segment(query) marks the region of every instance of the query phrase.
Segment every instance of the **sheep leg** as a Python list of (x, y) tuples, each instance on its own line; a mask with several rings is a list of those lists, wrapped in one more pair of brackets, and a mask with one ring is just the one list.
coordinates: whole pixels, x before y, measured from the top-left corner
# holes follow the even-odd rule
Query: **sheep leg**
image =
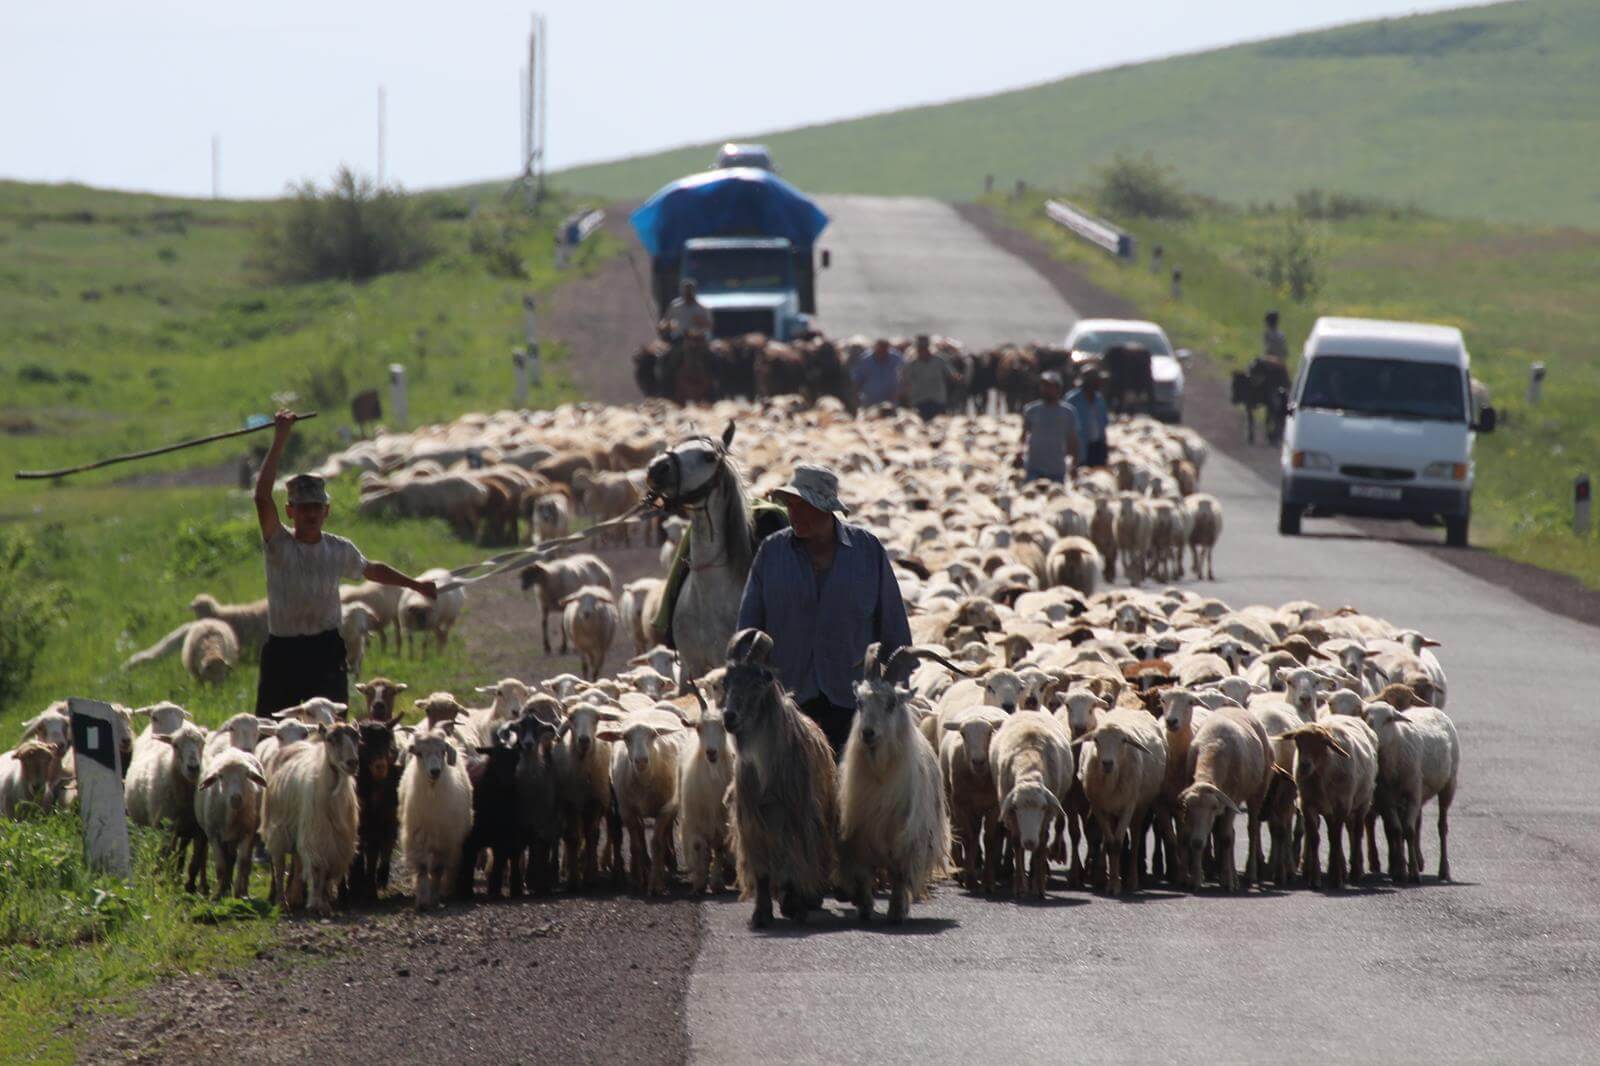
[(504, 893), (504, 885), (507, 865), (509, 861), (508, 849), (497, 846), (492, 849), (492, 859), (485, 878), (486, 896), (491, 899), (501, 899)]
[(1344, 819), (1329, 815), (1327, 819), (1327, 828), (1329, 840), (1328, 877), (1328, 887), (1332, 890), (1340, 890), (1346, 887), (1348, 871), (1344, 847)]
[(1437, 826), (1440, 854), (1438, 877), (1441, 882), (1447, 882), (1451, 880), (1447, 846), (1448, 832), (1448, 812), (1453, 800), (1454, 783), (1439, 793), (1437, 800), (1438, 806)]
[(1069, 886), (1073, 888), (1082, 888), (1084, 877), (1083, 865), (1079, 852), (1079, 841), (1083, 830), (1081, 814), (1074, 812), (1068, 816), (1069, 858)]
[(771, 885), (771, 878), (767, 876), (758, 876), (756, 880), (756, 898), (751, 920), (752, 928), (761, 929), (769, 927), (773, 919), (773, 905)]
[(211, 897), (217, 901), (223, 898), (231, 885), (234, 862), (234, 856), (231, 845), (219, 843), (215, 850), (215, 863), (216, 885)]
[(1247, 810), (1248, 851), (1245, 874), (1245, 885), (1250, 886), (1259, 884), (1261, 879), (1261, 818), (1259, 810), (1260, 803), (1253, 803)]
[[(198, 882), (200, 895), (209, 892), (209, 879), (205, 864), (207, 853), (207, 842), (204, 836), (191, 839), (186, 886), (186, 891), (192, 894), (196, 892)], [(182, 852), (180, 843), (180, 856)]]
[(1163, 811), (1156, 824), (1156, 830), (1160, 838), (1157, 854), (1165, 856), (1164, 878), (1171, 884), (1179, 884), (1182, 879), (1182, 868), (1176, 831), (1175, 819), (1170, 810)]
[(1423, 861), (1420, 840), (1421, 812), (1420, 805), (1413, 807), (1408, 804), (1406, 814), (1406, 839), (1409, 863), (1408, 868), (1408, 877), (1411, 884), (1420, 884)]
[(1320, 855), (1320, 819), (1314, 815), (1306, 815), (1303, 824), (1303, 876), (1309, 888), (1316, 889), (1321, 886)]
[[(546, 655), (550, 654), (551, 648), (548, 630), (548, 622), (550, 614), (548, 607), (543, 607), (541, 614), (541, 634), (543, 646), (543, 650)], [(544, 595), (541, 592), (541, 601)]]
[(669, 890), (669, 877), (668, 860), (674, 819), (667, 816), (658, 816), (655, 824), (650, 873), (650, 893), (654, 895), (667, 895)]
[(1363, 809), (1351, 816), (1347, 823), (1347, 828), (1349, 839), (1349, 882), (1359, 885), (1364, 878), (1363, 855), (1362, 846), (1368, 810)]
[(697, 836), (686, 843), (685, 849), (688, 856), (688, 875), (691, 891), (696, 896), (703, 894), (707, 887), (711, 874), (711, 849), (709, 843), (705, 838)]
[(890, 881), (890, 899), (887, 917), (888, 925), (901, 925), (908, 915), (911, 898), (910, 888), (903, 874), (898, 871), (892, 871)]
[(986, 896), (992, 896), (995, 890), (998, 871), (998, 861), (1000, 846), (1001, 828), (996, 820), (986, 819), (987, 824), (984, 842), (984, 855), (983, 891)]
[(1367, 870), (1373, 874), (1382, 873), (1382, 868), (1377, 843), (1377, 825), (1380, 815), (1380, 801), (1376, 801), (1368, 808), (1365, 820)]
[(630, 878), (634, 892), (643, 893), (647, 890), (647, 868), (649, 860), (645, 836), (645, 830), (642, 818), (629, 816), (626, 828), (629, 844)]
[[(609, 851), (610, 868), (614, 887), (619, 888), (624, 886), (626, 873), (623, 858), (623, 847), (624, 829), (621, 817), (614, 804), (606, 815), (606, 829)], [(598, 842), (598, 823), (595, 831)], [(596, 869), (598, 872), (598, 859), (596, 859)]]
[(244, 899), (249, 897), (249, 886), (253, 863), (253, 852), (258, 838), (252, 833), (238, 847), (236, 863), (236, 878), (233, 891), (236, 898)]
[(314, 864), (306, 863), (304, 873), (304, 879), (306, 895), (306, 908), (315, 915), (326, 915), (330, 909), (328, 905), (326, 879), (322, 870)]
[(582, 881), (581, 872), (582, 855), (580, 847), (580, 827), (574, 823), (565, 834), (565, 850), (567, 883), (568, 891), (576, 893), (580, 890)]
[(873, 879), (871, 871), (859, 868), (850, 880), (853, 887), (851, 895), (858, 912), (858, 920), (863, 924), (869, 923), (873, 916), (875, 904), (873, 892)]
[(1404, 883), (1406, 867), (1404, 853), (1405, 841), (1399, 813), (1392, 802), (1385, 804), (1381, 812), (1389, 854), (1389, 871), (1391, 878), (1396, 885)]

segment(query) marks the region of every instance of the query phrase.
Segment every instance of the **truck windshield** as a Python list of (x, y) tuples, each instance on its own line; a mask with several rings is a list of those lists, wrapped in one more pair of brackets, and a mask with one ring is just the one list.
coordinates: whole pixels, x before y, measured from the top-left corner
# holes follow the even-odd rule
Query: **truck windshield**
[(1170, 349), (1159, 334), (1127, 331), (1100, 331), (1084, 333), (1073, 339), (1072, 346), (1074, 350), (1103, 355), (1108, 349), (1121, 345), (1140, 346), (1155, 355), (1171, 355)]
[(683, 276), (693, 278), (701, 292), (762, 291), (782, 291), (792, 288), (792, 265), (789, 251), (782, 249), (708, 249), (690, 252), (685, 258)]
[(1462, 370), (1446, 364), (1330, 355), (1312, 359), (1298, 401), (1299, 407), (1337, 410), (1347, 413), (1382, 417), (1411, 418), (1458, 422), (1466, 421)]

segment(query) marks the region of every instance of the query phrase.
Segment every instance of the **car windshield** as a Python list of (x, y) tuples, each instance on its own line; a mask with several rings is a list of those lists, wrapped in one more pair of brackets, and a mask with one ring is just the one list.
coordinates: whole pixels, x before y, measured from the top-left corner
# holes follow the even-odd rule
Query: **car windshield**
[(1466, 421), (1462, 369), (1447, 364), (1331, 355), (1315, 357), (1310, 363), (1298, 402), (1300, 407), (1337, 410), (1349, 413), (1382, 417), (1411, 418), (1459, 422)]
[(688, 254), (684, 266), (684, 276), (693, 278), (702, 293), (757, 291), (783, 291), (790, 287), (792, 264), (789, 252), (784, 249), (736, 249), (697, 250)]
[(1171, 355), (1170, 348), (1158, 333), (1109, 330), (1086, 332), (1075, 337), (1071, 346), (1074, 350), (1098, 354), (1102, 354), (1110, 348), (1120, 345), (1136, 345), (1144, 348), (1154, 355)]

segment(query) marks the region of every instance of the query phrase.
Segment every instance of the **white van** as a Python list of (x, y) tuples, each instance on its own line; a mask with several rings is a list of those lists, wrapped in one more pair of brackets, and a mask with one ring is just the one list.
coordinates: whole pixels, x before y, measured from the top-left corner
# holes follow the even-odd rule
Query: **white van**
[(1327, 317), (1318, 319), (1307, 341), (1290, 400), (1281, 458), (1282, 482), (1279, 531), (1286, 536), (1299, 534), (1303, 515), (1346, 515), (1413, 519), (1428, 524), (1443, 522), (1451, 546), (1466, 546), (1474, 475), (1473, 452), (1475, 433), (1493, 431), (1496, 417), (1492, 406), (1476, 410), (1470, 376), (1470, 358), (1459, 329), (1438, 325)]

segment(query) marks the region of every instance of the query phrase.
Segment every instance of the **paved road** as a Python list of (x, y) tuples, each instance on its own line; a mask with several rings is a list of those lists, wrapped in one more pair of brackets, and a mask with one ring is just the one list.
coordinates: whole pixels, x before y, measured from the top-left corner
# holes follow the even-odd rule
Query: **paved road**
[[(1377, 886), (1335, 897), (1303, 891), (1229, 898), (1152, 892), (1131, 903), (1057, 891), (1045, 906), (987, 901), (945, 888), (901, 931), (862, 929), (842, 913), (804, 933), (751, 934), (746, 904), (707, 905), (707, 935), (690, 984), (689, 1023), (694, 1059), (705, 1063), (798, 1062), (1153, 1061), (1191, 1055), (1203, 1061), (1600, 1061), (1600, 833), (1596, 832), (1600, 632), (1566, 621), (1403, 546), (1372, 542), (1333, 522), (1307, 523), (1327, 535), (1288, 540), (1275, 535), (1276, 493), (1241, 465), (1217, 456), (1203, 478), (1227, 509), (1214, 593), (1237, 605), (1302, 598), (1355, 605), (1440, 638), (1465, 755), (1451, 833), (1454, 883), (1397, 891)], [(1016, 260), (1006, 260), (945, 208), (926, 201), (829, 200), (837, 259), (822, 296), (834, 330), (937, 330), (972, 339), (1057, 335), (1074, 314)], [(839, 286), (865, 278), (871, 299), (849, 299)], [(1438, 857), (1430, 819), (1423, 848), (1431, 864)], [(1000, 283), (964, 286), (963, 268)]]

